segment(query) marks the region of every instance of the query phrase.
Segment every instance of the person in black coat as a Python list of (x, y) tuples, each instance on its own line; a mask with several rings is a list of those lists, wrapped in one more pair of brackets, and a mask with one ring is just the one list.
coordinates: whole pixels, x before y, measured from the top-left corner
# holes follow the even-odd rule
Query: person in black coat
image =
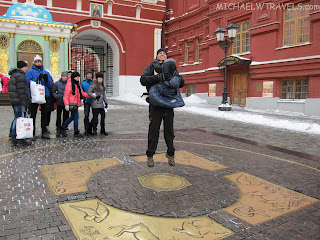
[[(147, 158), (147, 165), (150, 167), (154, 167), (154, 163), (153, 156), (155, 153), (158, 144), (159, 134), (162, 118), (164, 121), (164, 136), (167, 147), (167, 152), (166, 156), (168, 159), (168, 163), (171, 167), (175, 165), (174, 158), (175, 149), (173, 144), (174, 134), (173, 125), (174, 113), (173, 108), (157, 107), (149, 103), (149, 116), (150, 124), (149, 122), (148, 141), (148, 148), (146, 152)], [(152, 63), (145, 68), (141, 76), (140, 81), (143, 86), (146, 86), (148, 93), (151, 86), (160, 82), (165, 82), (165, 76), (162, 70), (162, 64), (167, 58), (167, 52), (165, 48), (160, 48), (157, 52), (156, 60), (155, 58)], [(184, 86), (184, 79), (180, 83), (180, 88)]]
[[(62, 123), (66, 121), (69, 117), (69, 111), (66, 110), (64, 104), (63, 100), (65, 89), (66, 84), (68, 79), (68, 72), (66, 71), (61, 73), (61, 79), (60, 77), (59, 81), (55, 82), (52, 88), (52, 94), (55, 99), (56, 103), (57, 110), (56, 127), (56, 133), (57, 137), (60, 137), (61, 135), (61, 129)], [(63, 122), (61, 122), (61, 116), (63, 112)]]
[[(28, 83), (26, 79), (25, 74), (28, 69), (28, 64), (23, 61), (17, 61), (17, 68), (10, 69), (9, 73), (10, 77), (8, 89), (9, 93), (10, 101), (13, 108), (14, 118), (11, 125), (10, 132), (12, 145), (17, 145), (18, 142), (16, 138), (16, 124), (17, 118), (22, 117), (22, 115), (27, 116), (27, 108), (31, 101), (30, 96), (30, 92)], [(31, 142), (24, 140), (19, 140), (19, 143), (30, 146)]]

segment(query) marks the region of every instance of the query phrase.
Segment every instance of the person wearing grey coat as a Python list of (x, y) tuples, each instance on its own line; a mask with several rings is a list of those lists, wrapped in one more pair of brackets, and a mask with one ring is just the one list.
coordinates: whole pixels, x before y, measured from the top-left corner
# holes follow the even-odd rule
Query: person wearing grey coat
[[(60, 137), (61, 135), (61, 129), (62, 123), (66, 121), (69, 117), (69, 111), (66, 111), (65, 108), (63, 99), (66, 85), (68, 78), (68, 72), (66, 71), (61, 73), (61, 77), (59, 81), (55, 82), (52, 88), (52, 94), (56, 101), (57, 109), (56, 125), (57, 137)], [(61, 116), (63, 112), (63, 122), (61, 122)]]
[(90, 127), (89, 132), (93, 134), (91, 135), (96, 135), (97, 133), (97, 122), (98, 116), (100, 113), (101, 117), (101, 127), (100, 131), (101, 135), (108, 135), (105, 130), (105, 109), (108, 107), (106, 94), (105, 89), (103, 82), (103, 74), (99, 72), (96, 75), (96, 79), (90, 86), (88, 91), (88, 95), (92, 97), (92, 101), (91, 105), (93, 113), (93, 117), (90, 123)]

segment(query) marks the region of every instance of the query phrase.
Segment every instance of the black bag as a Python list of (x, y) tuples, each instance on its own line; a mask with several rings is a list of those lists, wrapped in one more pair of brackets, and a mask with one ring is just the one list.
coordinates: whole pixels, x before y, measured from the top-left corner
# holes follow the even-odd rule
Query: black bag
[(69, 106), (69, 111), (74, 112), (78, 110), (78, 104), (76, 103), (70, 103)]

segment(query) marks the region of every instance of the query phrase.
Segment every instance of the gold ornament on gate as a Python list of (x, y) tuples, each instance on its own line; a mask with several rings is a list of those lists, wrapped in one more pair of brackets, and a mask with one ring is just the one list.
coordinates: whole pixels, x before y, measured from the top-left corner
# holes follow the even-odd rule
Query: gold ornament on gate
[(9, 37), (6, 35), (0, 35), (0, 46), (2, 49), (1, 48), (0, 59), (0, 72), (4, 73), (8, 73), (8, 63), (9, 59), (7, 50), (6, 49), (9, 45)]
[(59, 49), (59, 40), (55, 39), (51, 39), (49, 42), (50, 48), (53, 53), (53, 54), (49, 56), (51, 56), (51, 60), (50, 61), (51, 65), (52, 75), (59, 75), (59, 57), (57, 53)]

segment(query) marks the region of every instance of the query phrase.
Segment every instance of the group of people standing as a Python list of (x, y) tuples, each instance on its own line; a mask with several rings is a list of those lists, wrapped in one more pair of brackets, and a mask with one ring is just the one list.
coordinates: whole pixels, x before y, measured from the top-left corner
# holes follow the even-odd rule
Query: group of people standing
[[(79, 130), (79, 113), (78, 109), (81, 105), (81, 98), (84, 102), (84, 121), (85, 135), (97, 135), (98, 116), (101, 115), (101, 135), (108, 135), (105, 130), (105, 111), (108, 107), (105, 88), (103, 84), (103, 74), (99, 72), (95, 74), (96, 80), (93, 80), (93, 71), (86, 71), (85, 78), (80, 85), (80, 74), (77, 72), (62, 72), (60, 80), (55, 83), (53, 83), (50, 73), (43, 69), (41, 57), (37, 55), (34, 59), (34, 64), (29, 71), (26, 62), (18, 61), (17, 67), (10, 70), (9, 90), (11, 102), (15, 116), (11, 125), (10, 134), (13, 144), (17, 145), (16, 134), (16, 119), (26, 114), (28, 106), (31, 111), (31, 117), (33, 118), (34, 136), (36, 131), (35, 124), (36, 117), (39, 104), (35, 103), (31, 103), (29, 86), (31, 81), (37, 82), (45, 87), (45, 91), (46, 103), (41, 104), (41, 120), (42, 138), (46, 139), (50, 139), (47, 128), (49, 121), (47, 111), (49, 108), (50, 98), (52, 95), (57, 107), (57, 113), (56, 128), (58, 137), (67, 137), (66, 131), (70, 123), (74, 121), (74, 137), (83, 137)], [(157, 52), (156, 58), (144, 69), (140, 79), (141, 85), (145, 86), (149, 95), (149, 123), (147, 157), (147, 167), (154, 167), (154, 160), (153, 156), (157, 148), (159, 137), (159, 133), (162, 120), (164, 121), (164, 136), (167, 147), (167, 152), (168, 164), (175, 167), (175, 159), (174, 161), (175, 150), (173, 142), (174, 138), (174, 132), (173, 125), (174, 113), (173, 108), (185, 105), (178, 90), (184, 86), (184, 81), (177, 71), (176, 64), (174, 59), (167, 59), (167, 52), (165, 48), (160, 48)], [(92, 109), (93, 116), (90, 122), (89, 120), (90, 109)], [(28, 145), (31, 143), (24, 140), (20, 143)], [(63, 114), (63, 121), (60, 120)]]
[[(85, 127), (84, 135), (97, 135), (98, 115), (101, 114), (101, 135), (108, 135), (105, 130), (105, 110), (108, 106), (103, 79), (103, 73), (96, 73), (96, 79), (93, 80), (93, 71), (87, 71), (85, 78), (80, 87), (80, 75), (78, 72), (66, 71), (61, 73), (61, 77), (58, 81), (54, 83), (49, 72), (43, 68), (42, 59), (39, 55), (35, 55), (33, 67), (29, 70), (27, 63), (23, 61), (17, 61), (17, 67), (12, 68), (9, 72), (10, 78), (8, 87), (11, 104), (13, 108), (14, 116), (10, 130), (10, 135), (12, 144), (31, 145), (32, 141), (26, 139), (16, 140), (16, 122), (18, 117), (27, 116), (28, 111), (33, 121), (33, 142), (36, 138), (36, 118), (38, 109), (40, 108), (41, 114), (41, 138), (46, 139), (50, 139), (48, 127), (50, 123), (50, 117), (55, 105), (57, 110), (56, 127), (56, 131), (57, 137), (67, 137), (68, 126), (73, 120), (74, 124), (74, 137), (83, 137), (79, 130), (79, 111), (78, 109), (81, 105), (81, 100), (84, 99), (85, 111), (84, 125)], [(32, 103), (30, 92), (30, 82), (32, 81), (44, 86), (46, 102), (42, 104)], [(92, 109), (93, 117), (89, 123), (89, 117), (90, 109)]]

